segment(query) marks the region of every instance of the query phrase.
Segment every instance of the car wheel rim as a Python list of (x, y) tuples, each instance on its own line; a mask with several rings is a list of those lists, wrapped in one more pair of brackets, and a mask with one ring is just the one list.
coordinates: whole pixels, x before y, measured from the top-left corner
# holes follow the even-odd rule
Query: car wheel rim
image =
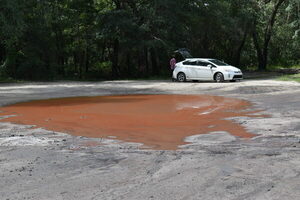
[(221, 75), (219, 74), (217, 74), (216, 81), (219, 82), (221, 81)]
[(182, 81), (180, 82), (184, 81), (184, 75), (182, 74), (181, 73), (178, 77), (179, 81)]

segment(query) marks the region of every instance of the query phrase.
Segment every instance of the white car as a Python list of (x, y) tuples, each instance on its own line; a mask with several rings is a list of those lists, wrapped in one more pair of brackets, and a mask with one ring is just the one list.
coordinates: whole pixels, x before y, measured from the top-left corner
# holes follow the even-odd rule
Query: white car
[(236, 68), (216, 59), (202, 58), (190, 58), (176, 64), (176, 67), (173, 72), (173, 77), (171, 78), (175, 79), (180, 82), (184, 82), (188, 80), (203, 80), (207, 81), (210, 80), (218, 82), (229, 81), (234, 81), (243, 79), (243, 75), (240, 69)]

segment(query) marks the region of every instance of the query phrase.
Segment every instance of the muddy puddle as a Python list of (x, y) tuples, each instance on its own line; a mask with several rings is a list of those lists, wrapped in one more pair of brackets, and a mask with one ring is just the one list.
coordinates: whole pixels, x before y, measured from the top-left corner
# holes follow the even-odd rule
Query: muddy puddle
[(183, 140), (188, 136), (202, 134), (218, 131), (225, 131), (234, 136), (245, 138), (252, 138), (254, 134), (247, 132), (244, 127), (225, 118), (244, 116), (254, 117), (254, 114), (259, 111), (251, 111), (251, 104), (243, 100), (214, 96), (199, 95), (131, 95), (127, 96), (116, 96), (82, 97), (42, 100), (20, 103), (0, 108), (2, 112), (0, 115), (15, 115), (15, 116), (0, 120), (0, 122), (8, 122), (20, 124), (33, 125), (44, 128), (48, 130), (62, 132), (73, 135), (100, 138), (110, 138), (113, 136), (122, 141), (143, 143), (145, 147), (154, 149), (175, 150), (180, 145), (187, 144)]

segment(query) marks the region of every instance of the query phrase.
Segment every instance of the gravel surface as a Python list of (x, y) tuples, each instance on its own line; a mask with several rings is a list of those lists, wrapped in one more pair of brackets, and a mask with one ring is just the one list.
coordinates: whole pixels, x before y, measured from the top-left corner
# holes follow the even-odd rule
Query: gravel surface
[(247, 80), (236, 83), (217, 83), (207, 82), (175, 83), (167, 81), (120, 81), (96, 82), (68, 82), (13, 84), (0, 84), (0, 106), (31, 100), (63, 97), (135, 94), (207, 94), (244, 99), (253, 103), (255, 108), (262, 110), (260, 114), (267, 114), (267, 118), (233, 118), (235, 122), (243, 125), (249, 132), (258, 134), (253, 139), (249, 140), (234, 137), (225, 132), (221, 132), (202, 135), (191, 136), (185, 139), (192, 144), (182, 146), (178, 151), (163, 151), (140, 149), (141, 144), (120, 142), (113, 138), (109, 139), (97, 139), (73, 136), (41, 129), (32, 129), (33, 126), (12, 124), (0, 122), (0, 198), (5, 200), (32, 199), (42, 200), (47, 199), (63, 200), (80, 199), (88, 200), (125, 199), (141, 200), (148, 199), (198, 199), (234, 199), (238, 200), (251, 199), (271, 199), (286, 200), (300, 199), (300, 84), (295, 82), (285, 82), (269, 80)]

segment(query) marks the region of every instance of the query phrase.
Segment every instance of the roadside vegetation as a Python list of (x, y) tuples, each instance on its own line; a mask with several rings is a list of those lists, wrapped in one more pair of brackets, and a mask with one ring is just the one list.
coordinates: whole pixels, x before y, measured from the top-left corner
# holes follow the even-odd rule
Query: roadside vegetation
[(300, 74), (296, 74), (292, 75), (285, 75), (278, 78), (279, 80), (286, 81), (293, 81), (300, 82)]
[(300, 64), (300, 4), (299, 0), (207, 0), (203, 1), (195, 0), (156, 0), (152, 1), (140, 0), (123, 1), (119, 0), (45, 0), (41, 1), (31, 0), (1, 0), (0, 13), (0, 80), (96, 80), (119, 79), (143, 79), (154, 77), (169, 77), (169, 60), (174, 51), (180, 48), (188, 48), (194, 57), (206, 57), (217, 58), (247, 71), (249, 66), (254, 66), (251, 70), (265, 71), (275, 66), (283, 66), (287, 68)]
[(282, 69), (300, 69), (300, 65), (296, 65), (284, 66), (277, 65), (275, 66), (268, 66), (267, 70), (268, 69), (270, 71), (274, 71)]

